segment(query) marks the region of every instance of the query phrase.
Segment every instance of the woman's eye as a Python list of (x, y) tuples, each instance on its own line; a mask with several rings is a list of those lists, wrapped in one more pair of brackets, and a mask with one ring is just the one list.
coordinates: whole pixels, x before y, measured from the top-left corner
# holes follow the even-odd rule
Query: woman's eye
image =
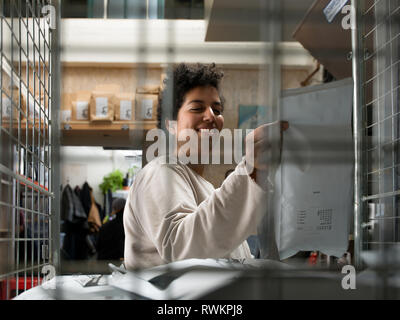
[(222, 111), (217, 109), (213, 109), (214, 114), (219, 115), (223, 114), (222, 113)]

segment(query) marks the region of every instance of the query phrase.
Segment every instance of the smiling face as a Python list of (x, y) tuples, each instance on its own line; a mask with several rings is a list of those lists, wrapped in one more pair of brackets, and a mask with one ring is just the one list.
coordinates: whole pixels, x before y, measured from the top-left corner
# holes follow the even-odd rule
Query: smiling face
[[(192, 89), (187, 92), (184, 100), (177, 116), (176, 133), (179, 138), (185, 129), (192, 129), (197, 133), (198, 139), (198, 150), (200, 155), (201, 147), (200, 139), (202, 130), (207, 129), (209, 130), (214, 129), (221, 131), (224, 123), (224, 119), (222, 114), (223, 108), (218, 91), (215, 87), (209, 86), (200, 86)], [(185, 141), (178, 142), (178, 148), (185, 143)]]

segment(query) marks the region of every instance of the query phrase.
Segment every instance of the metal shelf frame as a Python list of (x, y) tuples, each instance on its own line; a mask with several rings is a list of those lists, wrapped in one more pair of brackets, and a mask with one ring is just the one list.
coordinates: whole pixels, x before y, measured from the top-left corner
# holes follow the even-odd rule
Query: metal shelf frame
[[(59, 0), (0, 0), (0, 95), (0, 231), (0, 287), (7, 294), (0, 299), (10, 299), (27, 289), (32, 283), (41, 284), (45, 276), (42, 272), (44, 266), (51, 265), (58, 268), (59, 237), (57, 191), (59, 169), (54, 152), (58, 152), (58, 92), (60, 79), (55, 75), (59, 74), (58, 46), (59, 30), (50, 28), (49, 21), (41, 14), (43, 6), (50, 5), (59, 11)], [(20, 283), (23, 278), (22, 289), (18, 284), (13, 293), (11, 283)], [(55, 22), (59, 22), (58, 15)]]
[(356, 154), (355, 183), (355, 263), (358, 268), (363, 268), (362, 252), (373, 250), (388, 255), (391, 249), (400, 247), (400, 210), (399, 206), (400, 194), (399, 180), (400, 176), (400, 155), (399, 151), (400, 131), (400, 95), (400, 2), (395, 0), (382, 1), (376, 0), (365, 1), (361, 0), (351, 0), (354, 11), (355, 27), (352, 31), (353, 68), (354, 90), (354, 146)]

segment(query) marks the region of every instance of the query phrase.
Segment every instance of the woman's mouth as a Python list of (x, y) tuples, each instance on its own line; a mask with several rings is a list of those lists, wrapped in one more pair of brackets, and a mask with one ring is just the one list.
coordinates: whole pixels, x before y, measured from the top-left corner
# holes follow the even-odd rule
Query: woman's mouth
[(203, 128), (199, 128), (201, 129), (196, 129), (196, 131), (200, 133), (202, 137), (203, 136), (206, 137), (210, 137), (215, 136), (219, 134), (219, 131), (215, 128), (209, 129)]

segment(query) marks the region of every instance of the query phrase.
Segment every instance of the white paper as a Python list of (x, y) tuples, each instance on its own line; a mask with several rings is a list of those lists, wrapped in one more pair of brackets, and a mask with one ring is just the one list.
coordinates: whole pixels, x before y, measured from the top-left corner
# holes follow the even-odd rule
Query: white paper
[(331, 23), (335, 17), (344, 6), (347, 2), (349, 0), (332, 0), (323, 11), (328, 22)]
[(143, 99), (141, 103), (142, 117), (144, 119), (152, 119), (153, 115), (153, 100), (151, 99)]
[(349, 224), (352, 215), (353, 191), (353, 166), (354, 160), (351, 127), (352, 93), (352, 83), (349, 79), (331, 84), (318, 86), (305, 90), (298, 90), (293, 94), (283, 98), (281, 118), (289, 122), (289, 129), (284, 132), (281, 165), (277, 172), (275, 181), (276, 189), (274, 202), (275, 208), (275, 226), (277, 244), (281, 260), (287, 258), (295, 254), (299, 251), (312, 251), (317, 250), (329, 255), (339, 257), (347, 251), (348, 244)]
[(77, 101), (76, 104), (76, 114), (77, 120), (87, 120), (89, 119), (88, 106), (88, 102), (86, 101)]
[(61, 110), (61, 114), (60, 112), (61, 118), (61, 122), (67, 122), (71, 121), (71, 110)]
[(96, 100), (96, 117), (101, 118), (106, 118), (108, 114), (108, 98), (106, 97), (97, 97)]
[(120, 120), (132, 120), (132, 101), (130, 100), (121, 100), (120, 103)]
[[(134, 293), (155, 300), (178, 299), (196, 299), (201, 297), (208, 293), (228, 284), (240, 275), (246, 267), (241, 264), (212, 259), (188, 259), (152, 268), (138, 272), (129, 272), (123, 275), (114, 273), (109, 279), (109, 284), (120, 289)], [(161, 289), (149, 282), (152, 278), (178, 270), (183, 272), (178, 278), (172, 281), (166, 289)]]
[(96, 286), (83, 286), (78, 279), (80, 277), (92, 277), (92, 275), (82, 276), (67, 275), (63, 276), (57, 276), (39, 286), (30, 289), (22, 293), (12, 300), (53, 300), (57, 299), (70, 300), (125, 300), (132, 299), (131, 295), (130, 295), (125, 292), (117, 290), (113, 287), (107, 284), (110, 276), (106, 275), (103, 276), (104, 280), (100, 285), (100, 280)]

